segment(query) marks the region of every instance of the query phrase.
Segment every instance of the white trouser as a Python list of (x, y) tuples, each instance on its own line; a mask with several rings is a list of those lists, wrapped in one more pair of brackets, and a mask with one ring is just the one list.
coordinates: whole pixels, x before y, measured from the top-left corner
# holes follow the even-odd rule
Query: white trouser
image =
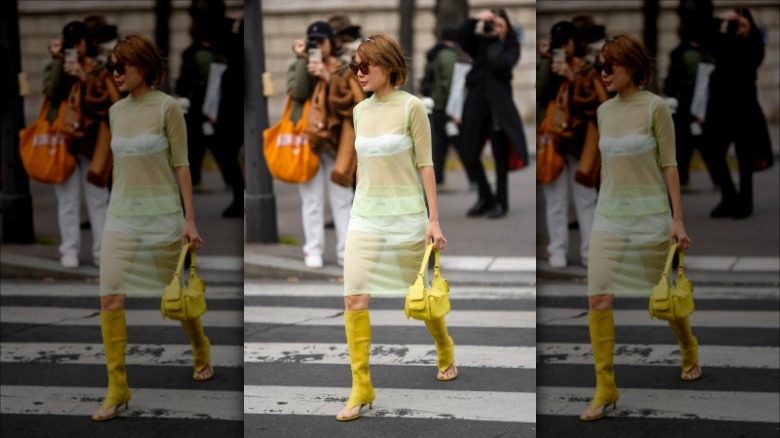
[(567, 153), (564, 157), (564, 165), (562, 173), (556, 180), (542, 185), (546, 206), (546, 220), (550, 243), (547, 247), (548, 253), (552, 256), (567, 256), (569, 244), (568, 233), (568, 197), (571, 192), (573, 199), (581, 238), (580, 253), (583, 260), (587, 259), (590, 237), (597, 197), (596, 188), (590, 188), (576, 182), (574, 178), (578, 165), (578, 160)]
[(339, 185), (331, 181), (330, 177), (333, 170), (335, 159), (330, 153), (324, 152), (319, 154), (320, 165), (317, 174), (310, 180), (305, 183), (299, 184), (299, 190), (302, 201), (302, 214), (305, 242), (303, 249), (305, 254), (322, 256), (325, 246), (324, 212), (325, 196), (325, 189), (327, 188), (337, 239), (336, 252), (338, 260), (343, 260), (344, 254), (346, 234), (349, 219), (353, 196), (352, 188)]
[(58, 203), (58, 217), (61, 236), (61, 243), (59, 250), (61, 255), (74, 255), (78, 257), (81, 245), (80, 216), (81, 211), (80, 206), (81, 192), (84, 192), (92, 234), (92, 252), (94, 261), (99, 261), (102, 235), (106, 218), (106, 213), (109, 197), (108, 189), (104, 187), (99, 187), (88, 182), (86, 178), (90, 165), (90, 160), (79, 153), (76, 160), (76, 167), (73, 173), (67, 180), (55, 185), (55, 192)]

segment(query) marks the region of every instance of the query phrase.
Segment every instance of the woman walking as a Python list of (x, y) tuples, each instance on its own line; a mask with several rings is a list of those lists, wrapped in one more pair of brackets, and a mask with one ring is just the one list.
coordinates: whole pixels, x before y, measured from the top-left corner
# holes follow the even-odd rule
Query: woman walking
[[(348, 421), (358, 418), (364, 404), (370, 407), (376, 395), (371, 382), (368, 361), (371, 331), (368, 307), (371, 294), (405, 294), (416, 277), (427, 243), (433, 242), (436, 249), (445, 249), (447, 242), (440, 229), (431, 146), (431, 133), (426, 108), (420, 99), (394, 88), (405, 83), (408, 76), (406, 61), (397, 42), (384, 33), (376, 33), (363, 41), (351, 66), (363, 90), (373, 92), (372, 97), (359, 103), (354, 109), (355, 145), (358, 157), (358, 180), (346, 238), (344, 279), (345, 289), (345, 326), (352, 373), (352, 389), (346, 407), (337, 414), (337, 421)], [(452, 380), (458, 375), (454, 361), (454, 344), (448, 333), (443, 317), (425, 323), (435, 341), (438, 355), (438, 380)], [(423, 189), (419, 184), (416, 169), (421, 174)], [(427, 215), (423, 187), (428, 207)]]
[[(604, 46), (596, 66), (608, 91), (618, 93), (598, 108), (599, 145), (602, 157), (602, 183), (597, 202), (589, 252), (588, 279), (589, 310), (588, 317), (596, 374), (596, 389), (591, 404), (580, 416), (581, 421), (592, 421), (602, 418), (608, 405), (615, 405), (619, 396), (612, 365), (615, 330), (612, 305), (615, 296), (649, 296), (653, 286), (661, 277), (670, 244), (676, 241), (680, 250), (686, 250), (692, 242), (684, 230), (679, 181), (675, 157), (674, 128), (669, 107), (660, 97), (641, 89), (651, 78), (650, 60), (642, 43), (633, 36), (621, 34), (609, 40)], [(682, 380), (696, 380), (702, 376), (697, 354), (698, 345), (687, 318), (669, 323), (679, 342), (682, 358)], [(671, 217), (667, 189), (671, 200)]]
[[(101, 326), (108, 371), (108, 389), (102, 406), (91, 418), (96, 421), (105, 421), (116, 417), (118, 407), (129, 402), (131, 395), (124, 366), (127, 331), (124, 307), (127, 295), (160, 295), (173, 277), (182, 245), (188, 241), (192, 250), (201, 249), (203, 242), (196, 227), (187, 150), (186, 128), (181, 108), (175, 99), (153, 88), (161, 81), (163, 73), (162, 61), (154, 43), (144, 36), (134, 34), (116, 44), (108, 66), (120, 91), (130, 94), (111, 107), (109, 115), (112, 137), (111, 145), (114, 156), (114, 180), (102, 242), (103, 256), (100, 268)], [(195, 372), (191, 378), (197, 380), (209, 380), (214, 374), (209, 355), (210, 345), (199, 318), (181, 322), (190, 340), (193, 351)], [(178, 186), (172, 177), (175, 170)]]

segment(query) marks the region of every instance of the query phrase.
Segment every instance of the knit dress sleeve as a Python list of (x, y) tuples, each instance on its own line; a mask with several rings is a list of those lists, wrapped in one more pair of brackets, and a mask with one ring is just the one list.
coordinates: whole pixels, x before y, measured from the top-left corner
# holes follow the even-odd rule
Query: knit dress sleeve
[(654, 134), (658, 144), (659, 162), (661, 167), (677, 166), (676, 158), (674, 125), (670, 109), (666, 102), (660, 99), (656, 99), (657, 102), (652, 113), (653, 120), (652, 124)]
[(414, 98), (409, 103), (410, 107), (408, 116), (409, 118), (409, 130), (413, 141), (414, 147), (415, 164), (417, 168), (429, 166), (433, 166), (432, 155), (432, 147), (430, 123), (428, 118), (427, 111), (424, 104), (420, 99)]
[(171, 98), (166, 100), (166, 106), (164, 109), (164, 131), (170, 145), (171, 161), (174, 168), (185, 166), (189, 166), (187, 146), (187, 134), (186, 125), (182, 109), (178, 102)]

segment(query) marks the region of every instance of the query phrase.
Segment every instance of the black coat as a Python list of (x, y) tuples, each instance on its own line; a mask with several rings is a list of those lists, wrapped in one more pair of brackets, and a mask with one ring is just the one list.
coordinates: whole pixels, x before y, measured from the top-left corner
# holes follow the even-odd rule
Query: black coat
[(468, 92), (463, 111), (463, 138), (483, 138), (486, 134), (469, 132), (475, 128), (473, 122), (479, 121), (484, 114), (483, 100), (487, 100), (498, 125), (503, 130), (523, 161), (524, 165), (528, 165), (528, 155), (522, 120), (512, 98), (511, 80), (513, 67), (518, 63), (520, 56), (520, 45), (515, 39), (502, 42), (496, 38), (485, 38), (474, 33), (477, 20), (469, 19), (459, 28), (458, 42), (466, 53), (472, 57), (472, 68), (466, 79), (466, 85)]

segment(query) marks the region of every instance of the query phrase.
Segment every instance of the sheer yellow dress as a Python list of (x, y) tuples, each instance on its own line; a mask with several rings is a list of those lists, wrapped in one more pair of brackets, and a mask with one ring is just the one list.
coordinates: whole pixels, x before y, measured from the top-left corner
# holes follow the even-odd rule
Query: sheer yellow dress
[(160, 91), (153, 90), (138, 98), (129, 95), (113, 105), (109, 112), (112, 136), (111, 145), (114, 158), (113, 184), (102, 243), (102, 253), (100, 271), (100, 294), (159, 295), (172, 279), (181, 247), (181, 238), (184, 222), (178, 186), (173, 174), (176, 167), (188, 165), (186, 127), (181, 107), (175, 99)]
[(407, 92), (396, 90), (381, 98), (374, 96), (359, 103), (353, 110), (356, 139), (355, 143), (358, 159), (358, 179), (346, 239), (344, 277), (345, 295), (364, 294), (405, 294), (415, 278), (420, 266), (425, 247), (425, 235), (428, 225), (428, 217), (421, 185), (417, 175), (418, 167), (433, 166), (430, 128), (426, 109), (421, 100)]
[(603, 103), (598, 109), (599, 143), (602, 159), (602, 180), (596, 208), (589, 252), (588, 283), (589, 295), (606, 294), (629, 296), (649, 296), (655, 283), (660, 279), (668, 250), (672, 220), (666, 186), (662, 176), (662, 167), (676, 166), (674, 128), (670, 109), (663, 99), (647, 91), (641, 90), (626, 98), (617, 95)]

